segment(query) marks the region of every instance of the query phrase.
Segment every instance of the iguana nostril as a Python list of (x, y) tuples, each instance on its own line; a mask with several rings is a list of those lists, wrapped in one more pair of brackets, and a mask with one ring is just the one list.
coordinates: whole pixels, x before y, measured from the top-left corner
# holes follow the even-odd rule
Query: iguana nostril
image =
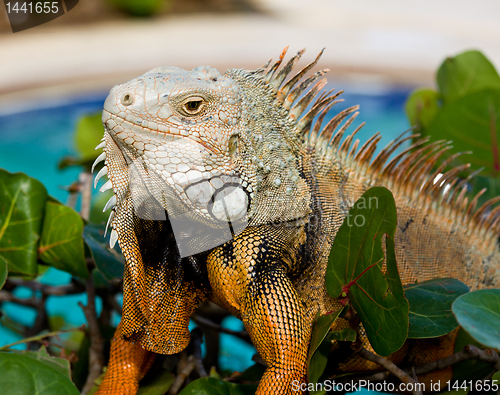
[(132, 104), (134, 100), (134, 99), (133, 95), (129, 93), (125, 93), (121, 98), (121, 103), (126, 106), (128, 106)]

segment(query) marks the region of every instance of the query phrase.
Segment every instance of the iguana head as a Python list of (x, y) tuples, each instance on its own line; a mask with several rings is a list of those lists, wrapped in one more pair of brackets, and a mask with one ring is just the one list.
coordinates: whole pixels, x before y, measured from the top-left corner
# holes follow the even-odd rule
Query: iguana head
[[(103, 122), (107, 131), (129, 165), (130, 182), (134, 181), (134, 175), (141, 179), (141, 184), (167, 212), (171, 210), (195, 217), (206, 223), (226, 222), (238, 220), (246, 216), (252, 190), (245, 173), (238, 166), (234, 156), (237, 146), (242, 111), (240, 89), (230, 78), (220, 75), (214, 68), (199, 67), (191, 71), (186, 71), (176, 67), (158, 67), (124, 84), (113, 87), (104, 105)], [(130, 185), (113, 180), (113, 162), (106, 161), (108, 171), (114, 189), (131, 189)]]
[[(300, 51), (276, 74), (284, 55), (270, 70), (266, 67), (253, 71), (229, 70), (223, 75), (209, 67), (199, 67), (189, 71), (174, 67), (158, 67), (133, 80), (113, 88), (104, 104), (103, 121), (105, 128), (105, 149), (106, 169), (110, 182), (105, 188), (113, 188), (115, 195), (108, 206), (120, 207), (127, 195), (131, 196), (137, 216), (148, 219), (165, 219), (165, 209), (170, 220), (181, 218), (189, 223), (202, 224), (208, 232), (228, 228), (228, 222), (241, 231), (245, 226), (289, 221), (305, 218), (310, 211), (310, 193), (301, 173), (300, 135), (309, 127), (313, 117), (333, 101), (335, 96), (323, 96), (308, 114), (299, 120), (300, 115), (327, 82), (322, 79), (303, 99), (297, 100), (313, 81), (326, 72), (320, 71), (296, 86), (301, 77), (315, 64), (319, 57), (285, 84), (281, 85), (304, 51)], [(192, 238), (194, 232), (182, 230), (179, 234)], [(218, 245), (228, 238), (216, 236)]]

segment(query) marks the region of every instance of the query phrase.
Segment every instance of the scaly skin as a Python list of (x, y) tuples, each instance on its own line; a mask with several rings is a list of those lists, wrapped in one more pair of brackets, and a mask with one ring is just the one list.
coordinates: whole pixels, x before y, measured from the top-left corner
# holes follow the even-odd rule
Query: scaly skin
[[(313, 319), (317, 314), (335, 310), (340, 304), (326, 293), (324, 278), (328, 256), (336, 233), (350, 206), (371, 186), (384, 185), (393, 191), (398, 209), (397, 254), (399, 270), (404, 283), (439, 277), (455, 277), (475, 288), (498, 285), (500, 258), (496, 242), (497, 226), (494, 213), (487, 215), (485, 207), (475, 210), (475, 200), (468, 203), (460, 184), (447, 189), (448, 199), (443, 199), (443, 186), (432, 182), (439, 169), (431, 171), (448, 145), (416, 143), (415, 149), (386, 164), (389, 156), (404, 138), (389, 145), (372, 161), (378, 134), (356, 152), (357, 144), (350, 135), (341, 146), (340, 139), (356, 113), (337, 131), (337, 125), (356, 109), (344, 110), (323, 128), (322, 120), (338, 95), (322, 94), (307, 115), (300, 116), (326, 82), (321, 79), (298, 103), (297, 99), (324, 71), (319, 71), (295, 89), (297, 82), (318, 59), (283, 84), (302, 51), (277, 72), (285, 53), (275, 65), (254, 71), (230, 70), (223, 75), (208, 66), (188, 71), (173, 67), (160, 67), (111, 90), (104, 107), (104, 153), (97, 159), (106, 161), (97, 178), (107, 173), (109, 180), (101, 190), (112, 188), (111, 245), (118, 241), (125, 257), (124, 313), (113, 344), (109, 368), (98, 395), (134, 393), (151, 357), (141, 347), (153, 353), (171, 354), (183, 350), (189, 342), (188, 319), (198, 303), (209, 298), (242, 320), (255, 346), (268, 367), (258, 387), (257, 395), (292, 394), (292, 383), (306, 382), (307, 356)], [(391, 357), (395, 360), (431, 361), (451, 353), (454, 336), (425, 343), (408, 343)], [(376, 366), (349, 353), (338, 364), (340, 370), (370, 370)], [(134, 369), (122, 379), (116, 372), (128, 361)], [(461, 167), (446, 172), (442, 179), (452, 183)], [(336, 320), (336, 328), (346, 327), (346, 321)], [(316, 124), (311, 124), (314, 117), (319, 114)]]

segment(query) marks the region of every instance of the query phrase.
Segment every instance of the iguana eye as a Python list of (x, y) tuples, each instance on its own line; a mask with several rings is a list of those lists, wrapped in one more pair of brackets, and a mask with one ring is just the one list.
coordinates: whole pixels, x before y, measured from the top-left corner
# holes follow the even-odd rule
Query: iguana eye
[(182, 104), (183, 111), (187, 113), (187, 115), (195, 115), (199, 113), (200, 113), (204, 106), (204, 99), (200, 97), (192, 97), (188, 99)]

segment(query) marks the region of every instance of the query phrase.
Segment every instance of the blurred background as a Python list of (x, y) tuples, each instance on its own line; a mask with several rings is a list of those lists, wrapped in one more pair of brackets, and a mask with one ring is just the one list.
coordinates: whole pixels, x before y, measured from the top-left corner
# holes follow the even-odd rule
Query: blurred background
[[(289, 56), (303, 48), (308, 48), (298, 67), (312, 60), (322, 48), (326, 50), (317, 68), (329, 68), (330, 88), (345, 89), (346, 105), (361, 104), (361, 120), (368, 123), (359, 138), (363, 139), (380, 130), (387, 141), (408, 127), (402, 104), (411, 89), (418, 86), (435, 86), (434, 73), (443, 59), (468, 49), (479, 49), (496, 65), (500, 65), (500, 3), (496, 0), (452, 0), (405, 2), (390, 0), (371, 1), (365, 0), (336, 1), (332, 0), (173, 0), (81, 0), (69, 12), (47, 23), (12, 34), (5, 7), (0, 8), (0, 166), (12, 171), (23, 171), (46, 182), (50, 193), (64, 201), (66, 195), (56, 186), (71, 182), (76, 173), (58, 173), (53, 162), (73, 150), (72, 130), (81, 114), (99, 110), (109, 89), (160, 65), (173, 65), (188, 69), (203, 65), (215, 67), (222, 73), (229, 68), (255, 69), (271, 58), (276, 59), (284, 47), (290, 46)], [(56, 185), (53, 177), (62, 177)]]
[[(283, 48), (290, 45), (289, 57), (302, 48), (308, 48), (298, 67), (311, 61), (322, 48), (327, 48), (317, 68), (330, 68), (328, 88), (344, 89), (345, 107), (361, 104), (361, 115), (356, 122), (366, 121), (367, 125), (359, 135), (362, 142), (379, 130), (384, 135), (381, 146), (410, 127), (403, 109), (405, 101), (411, 89), (421, 86), (435, 86), (435, 71), (445, 58), (468, 49), (480, 49), (498, 69), (500, 62), (500, 2), (496, 0), (422, 0), (415, 2), (388, 0), (351, 0), (347, 1), (321, 0), (81, 0), (70, 11), (49, 22), (13, 34), (5, 7), (0, 5), (0, 167), (12, 172), (22, 171), (42, 181), (51, 195), (63, 202), (68, 202), (68, 186), (78, 178), (79, 167), (57, 169), (62, 157), (75, 154), (74, 132), (81, 117), (100, 111), (107, 93), (113, 85), (122, 83), (160, 65), (171, 65), (189, 69), (202, 65), (214, 66), (222, 73), (229, 68), (255, 69), (271, 58), (277, 59)], [(49, 313), (75, 325), (86, 322), (83, 313), (74, 304), (85, 295), (71, 295), (48, 303)], [(238, 347), (222, 339), (222, 357), (231, 357), (220, 367), (242, 370), (251, 364), (252, 349), (243, 343)], [(35, 319), (35, 313), (26, 307), (3, 303), (2, 312), (29, 327)], [(47, 283), (61, 284), (69, 281), (69, 274), (50, 269), (43, 280)], [(15, 332), (0, 326), (0, 346), (22, 337)], [(237, 359), (230, 353), (231, 348), (243, 350)], [(19, 297), (29, 297), (29, 290), (19, 290)], [(241, 329), (236, 319), (227, 326)]]
[(289, 45), (292, 52), (307, 47), (309, 58), (326, 47), (321, 66), (332, 69), (330, 77), (365, 85), (382, 84), (432, 84), (434, 71), (444, 57), (471, 48), (479, 48), (497, 65), (500, 61), (500, 3), (495, 0), (442, 0), (438, 1), (422, 0), (417, 2), (353, 0), (348, 1), (322, 0), (303, 1), (295, 0), (81, 0), (71, 11), (46, 24), (13, 34), (7, 20), (6, 8), (0, 7), (0, 103), (2, 107), (17, 100), (24, 102), (37, 96), (57, 95), (66, 92), (85, 92), (109, 89), (113, 84), (120, 83), (159, 65), (174, 65), (188, 69), (201, 65), (210, 65), (222, 72), (228, 68), (256, 68), (272, 57), (276, 58), (283, 47)]

